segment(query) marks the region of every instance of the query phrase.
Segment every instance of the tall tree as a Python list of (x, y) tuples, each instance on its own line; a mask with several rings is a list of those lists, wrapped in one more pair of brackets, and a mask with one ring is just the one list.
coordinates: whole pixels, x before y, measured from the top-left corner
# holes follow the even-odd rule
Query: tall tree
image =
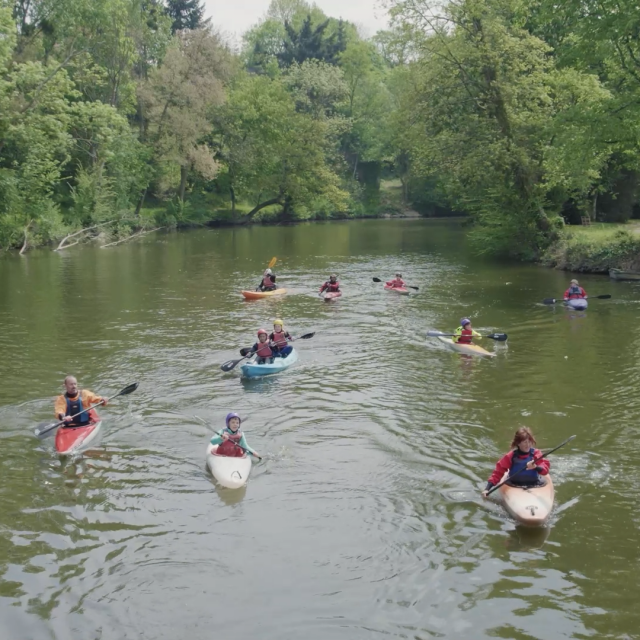
[(282, 50), (277, 53), (277, 57), (281, 66), (287, 67), (295, 63), (300, 64), (309, 59), (314, 59), (332, 64), (336, 63), (341, 52), (346, 48), (347, 42), (345, 23), (341, 19), (335, 32), (326, 33), (331, 20), (327, 19), (314, 27), (310, 13), (305, 19), (300, 28), (296, 28), (291, 22), (285, 21), (286, 36), (282, 44)]
[(206, 22), (204, 19), (204, 7), (200, 0), (166, 0), (166, 12), (172, 21), (172, 33), (186, 29), (193, 30), (204, 27)]

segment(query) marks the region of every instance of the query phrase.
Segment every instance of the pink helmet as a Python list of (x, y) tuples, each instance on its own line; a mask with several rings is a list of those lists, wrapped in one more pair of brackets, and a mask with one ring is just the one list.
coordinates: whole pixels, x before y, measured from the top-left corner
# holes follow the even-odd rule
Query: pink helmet
[(259, 329), (257, 333), (258, 339), (261, 334), (264, 334), (268, 336), (268, 332), (263, 328), (260, 329)]

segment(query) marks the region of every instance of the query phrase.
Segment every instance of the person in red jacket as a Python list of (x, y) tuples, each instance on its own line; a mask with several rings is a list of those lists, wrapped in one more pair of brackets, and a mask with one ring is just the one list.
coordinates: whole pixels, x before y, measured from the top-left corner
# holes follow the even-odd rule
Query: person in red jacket
[(506, 472), (511, 476), (520, 471), (509, 484), (520, 486), (535, 486), (541, 483), (540, 476), (546, 476), (549, 472), (550, 464), (547, 459), (540, 459), (543, 453), (535, 447), (536, 441), (530, 429), (526, 427), (522, 427), (516, 431), (511, 445), (513, 449), (499, 460), (494, 471), (489, 478), (482, 496), (486, 498), (488, 491), (502, 480)]
[(326, 291), (330, 293), (335, 293), (340, 291), (340, 286), (336, 274), (331, 274), (330, 279), (324, 283), (321, 287), (319, 291), (320, 295)]
[(400, 273), (396, 273), (395, 275), (395, 279), (392, 280), (385, 283), (387, 287), (398, 288), (405, 288), (405, 283)]
[(572, 299), (587, 299), (587, 293), (583, 288), (579, 286), (578, 280), (572, 278), (569, 288), (565, 291), (564, 296), (564, 301)]

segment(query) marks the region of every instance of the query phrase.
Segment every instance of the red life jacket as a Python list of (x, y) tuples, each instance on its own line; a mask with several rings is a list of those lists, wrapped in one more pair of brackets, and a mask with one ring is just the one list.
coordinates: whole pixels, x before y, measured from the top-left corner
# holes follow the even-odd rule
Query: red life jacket
[(473, 332), (474, 331), (470, 330), (463, 329), (457, 341), (458, 344), (471, 344), (472, 342)]
[(404, 288), (405, 284), (403, 280), (401, 279), (395, 279), (393, 280), (385, 283), (387, 284), (385, 285), (395, 288)]
[(242, 448), (238, 447), (233, 443), (239, 443), (242, 436), (241, 430), (239, 428), (237, 432), (233, 433), (229, 429), (224, 431), (229, 435), (228, 440), (222, 442), (218, 447), (216, 454), (229, 457), (242, 457), (245, 453)]
[(572, 285), (569, 289), (566, 290), (564, 297), (567, 299), (580, 299), (585, 298), (586, 294), (585, 290), (581, 287)]
[(275, 286), (275, 283), (271, 280), (271, 275), (267, 275), (263, 277), (263, 279), (262, 283), (263, 287), (270, 288)]
[(257, 342), (257, 347), (256, 354), (260, 357), (265, 358), (273, 356), (273, 352), (269, 344), (268, 339), (265, 343)]
[(325, 282), (322, 288), (322, 289), (327, 291), (330, 292), (335, 292), (339, 291), (339, 282), (337, 281), (333, 284), (330, 280), (326, 282)]
[(278, 333), (274, 332), (270, 335), (271, 340), (275, 343), (277, 347), (284, 347), (288, 345), (287, 337), (287, 333), (284, 331)]

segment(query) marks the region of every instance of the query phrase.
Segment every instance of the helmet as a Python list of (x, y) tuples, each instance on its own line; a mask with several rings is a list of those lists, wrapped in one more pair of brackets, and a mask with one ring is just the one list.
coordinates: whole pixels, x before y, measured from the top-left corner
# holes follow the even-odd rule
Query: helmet
[(572, 279), (570, 284), (575, 285), (579, 285), (579, 283), (577, 279)]
[(282, 320), (278, 318), (276, 318), (273, 323), (275, 327), (275, 325), (279, 325), (283, 327), (284, 327), (284, 324)]
[(242, 420), (238, 414), (234, 412), (232, 412), (227, 414), (225, 421), (227, 428), (229, 425), (229, 421), (233, 418), (237, 418), (241, 424)]
[(337, 274), (333, 273), (335, 274), (331, 274), (330, 276), (330, 279), (337, 279)]
[(396, 277), (402, 278), (402, 274), (400, 273), (396, 273), (395, 276)]
[(262, 328), (258, 330), (257, 334), (258, 338), (259, 338), (261, 334), (264, 334), (268, 336), (268, 332), (264, 329)]
[(471, 324), (470, 318), (464, 317), (460, 319), (460, 324), (463, 328), (466, 324)]
[(272, 270), (269, 268), (267, 268), (264, 272), (265, 277), (266, 275), (270, 275), (272, 274)]

